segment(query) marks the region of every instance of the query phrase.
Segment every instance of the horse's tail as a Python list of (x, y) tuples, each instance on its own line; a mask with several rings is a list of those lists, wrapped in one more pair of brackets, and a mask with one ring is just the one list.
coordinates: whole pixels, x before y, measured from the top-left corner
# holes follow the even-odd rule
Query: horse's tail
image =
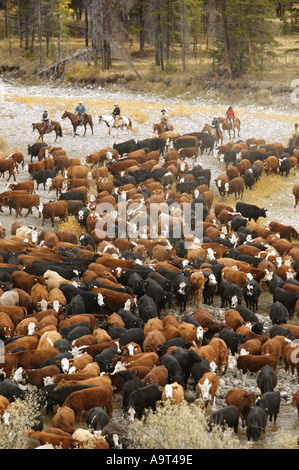
[(128, 127), (131, 131), (132, 129), (132, 122), (130, 118), (128, 118), (129, 122), (129, 125)]
[(59, 132), (59, 136), (62, 137), (62, 129), (60, 125), (58, 130)]

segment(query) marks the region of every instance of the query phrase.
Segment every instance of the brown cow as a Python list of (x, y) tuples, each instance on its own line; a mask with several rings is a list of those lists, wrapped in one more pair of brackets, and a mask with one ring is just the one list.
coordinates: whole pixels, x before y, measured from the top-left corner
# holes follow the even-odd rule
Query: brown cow
[(275, 233), (279, 233), (281, 238), (285, 238), (290, 241), (292, 237), (297, 239), (299, 238), (299, 234), (294, 227), (285, 225), (278, 222), (271, 221), (269, 225), (269, 229), (273, 232)]
[(45, 280), (43, 276), (36, 276), (23, 271), (16, 271), (11, 274), (13, 280), (14, 286), (20, 289), (21, 289), (30, 294), (31, 292), (32, 287), (37, 283), (42, 284), (40, 285), (45, 286)]
[(62, 405), (72, 408), (76, 416), (77, 421), (81, 424), (83, 412), (89, 410), (94, 407), (105, 407), (109, 417), (112, 418), (113, 406), (113, 391), (112, 386), (106, 385), (101, 385), (103, 386), (89, 388), (72, 392), (66, 399)]
[(158, 366), (154, 367), (144, 378), (144, 385), (148, 385), (152, 383), (156, 383), (163, 387), (164, 386), (168, 383), (168, 372), (167, 368), (163, 365)]
[(229, 183), (225, 183), (225, 191), (228, 195), (233, 194), (235, 195), (235, 199), (239, 198), (239, 199), (243, 197), (244, 189), (245, 185), (244, 180), (242, 177), (237, 177), (227, 182)]
[(264, 168), (267, 175), (268, 176), (272, 173), (276, 174), (277, 173), (278, 165), (278, 158), (275, 156), (268, 156), (264, 161)]
[(240, 417), (242, 421), (242, 427), (245, 427), (245, 422), (247, 417), (250, 410), (255, 404), (256, 398), (255, 394), (250, 393), (246, 390), (237, 388), (231, 388), (226, 394), (225, 398), (227, 405), (233, 405), (240, 409)]
[(197, 390), (200, 398), (202, 398), (204, 402), (204, 407), (206, 410), (209, 404), (212, 400), (215, 401), (216, 395), (218, 389), (219, 381), (218, 377), (212, 372), (205, 372), (199, 381), (196, 385)]
[(76, 419), (74, 411), (70, 407), (64, 406), (60, 407), (59, 407), (56, 413), (53, 417), (52, 422), (53, 427), (61, 429), (61, 430), (70, 434), (73, 434), (75, 430), (75, 419)]
[(153, 352), (158, 353), (162, 346), (166, 341), (166, 339), (165, 335), (162, 331), (156, 330), (151, 330), (144, 339), (143, 344), (143, 351), (146, 352)]
[(266, 354), (256, 355), (249, 354), (245, 354), (237, 357), (237, 368), (245, 374), (248, 372), (257, 372), (262, 369), (266, 365), (270, 365), (276, 372), (277, 368), (277, 362), (278, 364), (277, 358), (273, 355)]
[(34, 181), (32, 180), (27, 180), (25, 181), (24, 181), (16, 183), (11, 183), (9, 186), (9, 187), (12, 191), (19, 190), (24, 190), (32, 194), (34, 191)]
[(46, 219), (50, 219), (52, 223), (52, 227), (54, 227), (54, 221), (55, 217), (59, 217), (60, 221), (61, 220), (68, 217), (68, 207), (66, 201), (55, 201), (44, 204), (43, 203), (42, 212), (43, 219), (42, 224), (43, 227)]
[(299, 200), (299, 183), (295, 183), (294, 187), (293, 188), (293, 194), (295, 199), (295, 203), (294, 207), (296, 208), (298, 204)]
[(23, 374), (24, 376), (25, 382), (34, 386), (39, 390), (45, 385), (44, 379), (46, 379), (46, 377), (53, 377), (60, 373), (60, 368), (56, 365), (48, 365), (50, 366), (45, 366), (40, 368), (32, 369), (26, 369)]
[(4, 196), (2, 200), (2, 204), (9, 207), (10, 213), (13, 208), (16, 212), (16, 216), (20, 216), (23, 208), (28, 210), (24, 217), (26, 217), (30, 214), (32, 214), (32, 208), (35, 207), (39, 211), (40, 199), (39, 194), (31, 194), (27, 193), (25, 198), (23, 194), (13, 194)]
[(9, 158), (0, 158), (0, 176), (4, 176), (4, 173), (8, 171), (9, 175), (9, 176), (7, 180), (8, 182), (12, 175), (14, 179), (15, 182), (16, 180), (15, 172), (14, 170), (16, 165), (14, 160), (13, 160)]

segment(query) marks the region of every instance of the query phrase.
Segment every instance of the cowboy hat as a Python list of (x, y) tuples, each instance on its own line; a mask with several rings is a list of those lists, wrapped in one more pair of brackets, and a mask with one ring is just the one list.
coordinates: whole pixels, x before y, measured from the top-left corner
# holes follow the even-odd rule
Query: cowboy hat
[(83, 103), (81, 99), (79, 102), (79, 104), (82, 104)]

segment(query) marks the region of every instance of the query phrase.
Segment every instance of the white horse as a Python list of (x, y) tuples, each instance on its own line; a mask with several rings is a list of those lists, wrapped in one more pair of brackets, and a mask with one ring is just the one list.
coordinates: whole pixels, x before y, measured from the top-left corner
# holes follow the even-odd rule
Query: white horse
[(107, 124), (109, 135), (112, 127), (113, 128), (119, 128), (123, 129), (125, 127), (130, 130), (132, 130), (132, 124), (131, 119), (123, 116), (120, 116), (119, 121), (119, 126), (115, 127), (115, 118), (111, 115), (99, 115), (99, 123), (103, 122)]

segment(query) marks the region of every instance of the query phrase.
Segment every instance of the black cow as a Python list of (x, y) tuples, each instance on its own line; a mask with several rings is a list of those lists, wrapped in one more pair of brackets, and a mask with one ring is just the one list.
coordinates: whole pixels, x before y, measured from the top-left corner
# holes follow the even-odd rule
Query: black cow
[(113, 149), (117, 150), (119, 154), (120, 155), (122, 156), (123, 154), (132, 152), (135, 149), (136, 143), (135, 139), (130, 139), (130, 140), (116, 144), (115, 142), (113, 145)]
[(241, 335), (231, 330), (224, 328), (219, 332), (219, 338), (222, 339), (230, 350), (232, 355), (236, 353), (238, 349), (239, 346), (244, 342), (244, 338), (243, 335)]
[(85, 306), (85, 313), (100, 313), (100, 309), (104, 306), (103, 296), (100, 294), (94, 294), (88, 291), (81, 288), (78, 288), (72, 285), (68, 284), (60, 284), (59, 288), (63, 293), (66, 298), (68, 304), (70, 303), (73, 297), (79, 294), (82, 298), (84, 302)]
[(191, 288), (191, 284), (188, 278), (183, 274), (179, 274), (175, 279), (173, 283), (173, 288), (177, 302), (178, 307), (179, 306), (181, 314), (186, 308), (187, 302), (190, 296)]
[[(87, 326), (89, 329), (89, 325), (87, 321), (83, 321), (85, 322), (76, 323), (60, 329), (59, 332), (63, 338), (65, 338), (69, 341), (71, 342), (72, 341), (69, 336), (69, 335), (75, 328), (80, 327), (86, 328)], [(89, 330), (89, 332), (88, 335), (90, 332)]]
[(276, 374), (274, 369), (269, 365), (265, 365), (259, 372), (259, 373), (257, 377), (257, 384), (262, 394), (266, 393), (267, 392), (273, 391), (277, 384), (277, 374)]
[(14, 381), (8, 378), (6, 378), (0, 382), (0, 395), (2, 395), (7, 398), (9, 402), (12, 402), (20, 398), (24, 398), (26, 394), (26, 392), (19, 387)]
[(31, 163), (33, 159), (33, 157), (38, 157), (40, 149), (43, 147), (47, 146), (49, 145), (44, 142), (40, 143), (37, 142), (30, 146), (29, 144), (28, 147), (28, 155), (32, 156), (31, 157)]
[(272, 325), (284, 323), (287, 323), (288, 314), (288, 310), (287, 309), (281, 302), (277, 301), (271, 305), (269, 313), (270, 318), (272, 322)]
[(113, 372), (112, 363), (114, 357), (119, 354), (118, 353), (117, 348), (112, 346), (112, 347), (105, 348), (102, 352), (98, 354), (94, 357), (94, 361), (99, 365), (101, 372), (107, 372), (105, 373)]
[(86, 226), (86, 221), (88, 214), (89, 216), (90, 210), (90, 209), (86, 207), (80, 209), (76, 217), (80, 225), (85, 226)]
[(153, 279), (160, 284), (164, 291), (173, 291), (173, 284), (172, 280), (167, 279), (167, 278), (158, 272), (156, 271), (151, 270), (148, 274), (147, 278), (148, 277), (152, 279)]
[(84, 203), (85, 203), (85, 192), (82, 190), (72, 190), (70, 191), (60, 193), (59, 200), (78, 200)]
[(134, 328), (138, 328), (142, 329), (143, 327), (143, 320), (135, 315), (134, 313), (125, 309), (118, 309), (117, 313), (122, 319), (125, 325), (125, 328), (130, 329)]
[(261, 291), (259, 284), (255, 279), (252, 279), (247, 281), (243, 287), (242, 292), (244, 299), (246, 303), (246, 307), (250, 309), (254, 312), (258, 309), (258, 302)]
[(228, 281), (223, 280), (219, 286), (219, 292), (221, 299), (221, 308), (222, 308), (226, 307), (229, 303), (230, 308), (234, 308), (236, 305), (241, 304), (242, 298), (242, 290), (239, 286)]
[(257, 442), (261, 436), (262, 432), (265, 432), (268, 417), (264, 409), (256, 405), (252, 408), (251, 408), (246, 419), (246, 435), (249, 442), (251, 439), (255, 442)]
[(202, 138), (200, 146), (201, 155), (203, 155), (203, 153), (205, 150), (209, 150), (209, 152), (207, 153), (211, 154), (214, 148), (215, 143), (215, 139), (212, 136), (208, 135)]
[[(183, 148), (198, 147), (198, 141), (196, 136), (192, 136), (188, 134), (189, 135), (184, 136), (180, 136), (175, 138), (174, 142), (174, 146), (175, 150), (179, 150)], [(209, 137), (209, 134), (207, 134), (207, 137)]]
[(145, 294), (140, 297), (138, 304), (139, 308), (139, 315), (145, 324), (147, 323), (149, 319), (153, 318), (158, 316), (158, 311), (157, 306), (153, 298)]
[(156, 405), (157, 401), (161, 400), (162, 395), (162, 391), (159, 390), (159, 385), (155, 383), (140, 388), (132, 392), (129, 397), (127, 405), (128, 412), (131, 416), (136, 413), (138, 419), (141, 419), (144, 409), (151, 407), (154, 413), (156, 410)]
[(176, 358), (172, 355), (167, 353), (161, 357), (160, 361), (160, 365), (164, 365), (167, 368), (168, 372), (168, 379), (169, 383), (177, 382), (184, 387), (185, 381), (184, 372), (180, 364)]
[(36, 181), (37, 189), (38, 189), (40, 184), (43, 184), (44, 188), (45, 191), (46, 187), (46, 183), (48, 179), (51, 179), (56, 177), (57, 175), (57, 170), (55, 169), (43, 169), (45, 170), (40, 170), (32, 174), (32, 180), (35, 181)]
[(94, 407), (89, 410), (86, 417), (86, 425), (94, 431), (101, 431), (108, 423), (110, 419), (107, 413), (103, 408), (99, 407)]
[(273, 293), (273, 302), (279, 301), (280, 302), (287, 308), (289, 315), (291, 319), (294, 313), (296, 303), (299, 298), (299, 295), (292, 292), (287, 291), (279, 287), (276, 287)]
[(122, 388), (122, 403), (124, 412), (128, 412), (128, 407), (127, 407), (130, 394), (134, 391), (143, 387), (144, 387), (144, 384), (141, 379), (134, 374), (134, 371), (128, 371), (130, 370), (126, 371), (122, 371), (117, 373), (117, 374), (123, 381), (124, 382)]
[(120, 335), (119, 340), (119, 344), (120, 348), (126, 345), (131, 342), (134, 342), (138, 344), (142, 347), (143, 342), (144, 340), (144, 336), (143, 331), (142, 329), (137, 327), (138, 328), (131, 328), (125, 331)]
[(157, 352), (159, 356), (160, 357), (161, 357), (165, 355), (167, 351), (167, 349), (173, 346), (185, 348), (187, 349), (187, 346), (184, 337), (178, 337), (168, 340), (164, 343), (162, 345), (160, 349), (159, 348)]
[(144, 280), (138, 272), (133, 272), (129, 277), (128, 281), (128, 285), (133, 291), (135, 295), (143, 295), (145, 291)]
[(262, 397), (257, 400), (256, 405), (264, 409), (269, 418), (269, 421), (272, 422), (272, 418), (274, 418), (274, 423), (276, 422), (278, 413), (279, 413), (280, 407), (280, 399), (281, 399), (279, 391), (269, 391), (262, 395)]
[(248, 170), (242, 175), (245, 185), (245, 187), (250, 189), (251, 190), (254, 185), (255, 181), (253, 173), (249, 170)]
[(235, 434), (239, 433), (238, 432), (238, 428), (240, 413), (240, 409), (233, 405), (229, 405), (216, 411), (211, 414), (207, 421), (207, 426), (209, 433), (212, 429), (213, 425), (221, 426), (224, 431), (226, 427), (233, 428)]
[(158, 315), (160, 318), (161, 309), (162, 311), (165, 307), (167, 302), (168, 302), (169, 298), (168, 296), (169, 292), (164, 291), (163, 289), (157, 282), (150, 278), (147, 278), (144, 283), (145, 287), (145, 292), (148, 296), (152, 297), (155, 303), (156, 303)]
[(226, 169), (230, 163), (235, 164), (237, 156), (237, 154), (240, 152), (236, 149), (228, 149), (224, 154), (223, 159), (226, 166)]
[(271, 327), (270, 330), (269, 334), (270, 338), (272, 338), (279, 335), (280, 336), (284, 336), (289, 339), (291, 340), (295, 340), (296, 338), (294, 334), (288, 329), (284, 327), (281, 325), (275, 325)]
[(283, 158), (279, 157), (278, 161), (279, 163), (279, 174), (282, 176), (284, 173), (286, 177), (287, 177), (292, 167), (290, 160), (289, 161), (287, 157)]
[(261, 208), (253, 204), (249, 204), (241, 202), (237, 202), (236, 207), (236, 211), (241, 213), (241, 215), (249, 220), (253, 219), (256, 223), (259, 217), (267, 217), (266, 213), (267, 211), (263, 208)]
[[(78, 240), (78, 244), (86, 247), (86, 246), (90, 245), (94, 250), (95, 246), (95, 243), (94, 238), (90, 235), (86, 233), (82, 233), (79, 237)], [(79, 215), (78, 218), (79, 220)], [(80, 210), (79, 212), (81, 212)]]
[(251, 163), (252, 165), (256, 160), (260, 160), (263, 161), (265, 157), (265, 155), (262, 151), (258, 150), (252, 150), (246, 155), (246, 159), (248, 159)]
[(66, 339), (70, 341), (71, 343), (75, 340), (83, 336), (92, 334), (89, 326), (87, 322), (86, 321), (87, 324), (86, 325), (82, 324), (78, 324), (67, 334)]

